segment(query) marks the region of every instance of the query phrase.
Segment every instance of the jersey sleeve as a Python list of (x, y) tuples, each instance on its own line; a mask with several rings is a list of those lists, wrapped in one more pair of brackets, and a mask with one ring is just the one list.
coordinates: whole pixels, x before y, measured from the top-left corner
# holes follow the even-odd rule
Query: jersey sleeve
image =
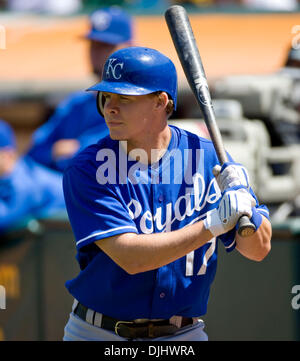
[(63, 188), (67, 212), (75, 238), (77, 248), (79, 249), (98, 240), (128, 232), (139, 233), (130, 215), (125, 203), (118, 197), (114, 188), (109, 185), (101, 185), (96, 182), (96, 174), (90, 174), (87, 169), (82, 169), (77, 166), (73, 165), (64, 172), (63, 181)]

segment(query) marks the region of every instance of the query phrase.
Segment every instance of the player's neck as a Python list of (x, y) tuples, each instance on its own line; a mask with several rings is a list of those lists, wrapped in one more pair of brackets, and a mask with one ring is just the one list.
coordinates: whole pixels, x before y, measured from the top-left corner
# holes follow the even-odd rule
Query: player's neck
[(167, 125), (155, 134), (148, 134), (142, 142), (140, 139), (136, 141), (132, 140), (128, 140), (126, 145), (127, 147), (127, 154), (135, 150), (140, 149), (145, 151), (144, 158), (142, 155), (139, 160), (142, 164), (148, 164), (157, 162), (164, 155), (167, 150), (172, 136), (171, 130)]

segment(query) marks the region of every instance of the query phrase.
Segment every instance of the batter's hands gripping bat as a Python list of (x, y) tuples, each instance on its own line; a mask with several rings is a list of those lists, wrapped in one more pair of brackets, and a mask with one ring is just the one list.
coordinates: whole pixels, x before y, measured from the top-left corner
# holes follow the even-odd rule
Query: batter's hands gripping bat
[[(205, 73), (187, 13), (184, 7), (178, 5), (174, 5), (167, 9), (165, 13), (165, 18), (175, 47), (183, 69), (189, 84), (195, 96), (203, 114), (205, 122), (218, 157), (219, 161), (221, 165), (227, 161), (227, 157), (219, 129), (216, 122), (210, 94)], [(239, 219), (238, 230), (238, 234), (244, 237), (251, 235), (255, 232), (255, 225), (252, 224), (247, 216), (243, 216)]]

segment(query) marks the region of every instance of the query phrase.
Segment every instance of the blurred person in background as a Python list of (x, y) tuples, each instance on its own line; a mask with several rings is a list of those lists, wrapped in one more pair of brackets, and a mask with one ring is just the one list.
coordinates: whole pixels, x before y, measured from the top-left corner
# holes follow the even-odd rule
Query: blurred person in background
[[(102, 137), (108, 135), (108, 129), (103, 118), (99, 118), (99, 114), (97, 110), (95, 94), (83, 91), (79, 91), (72, 94), (62, 101), (48, 121), (35, 131), (32, 138), (32, 143), (27, 155), (31, 157), (36, 161), (48, 167), (62, 172), (72, 157), (80, 151), (89, 145), (95, 143)], [(96, 77), (96, 81), (100, 80), (103, 66), (107, 57), (119, 47), (131, 45), (133, 30), (133, 21), (130, 15), (119, 7), (114, 6), (97, 10), (90, 15), (90, 32), (85, 36), (89, 43), (89, 54), (92, 71)]]
[(26, 156), (19, 157), (16, 147), (16, 141), (14, 132), (8, 123), (0, 119), (0, 235), (24, 226), (30, 220), (50, 217), (59, 213), (65, 212), (65, 204), (62, 189), (62, 178), (61, 174), (42, 166)]

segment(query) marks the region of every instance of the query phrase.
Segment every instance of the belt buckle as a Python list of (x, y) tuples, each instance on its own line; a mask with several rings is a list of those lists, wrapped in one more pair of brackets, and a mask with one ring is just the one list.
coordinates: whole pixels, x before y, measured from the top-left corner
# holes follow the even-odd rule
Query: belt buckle
[(120, 324), (134, 324), (134, 322), (132, 321), (117, 321), (115, 325), (114, 332), (115, 330), (115, 334), (121, 337), (123, 337), (118, 334), (118, 328)]

